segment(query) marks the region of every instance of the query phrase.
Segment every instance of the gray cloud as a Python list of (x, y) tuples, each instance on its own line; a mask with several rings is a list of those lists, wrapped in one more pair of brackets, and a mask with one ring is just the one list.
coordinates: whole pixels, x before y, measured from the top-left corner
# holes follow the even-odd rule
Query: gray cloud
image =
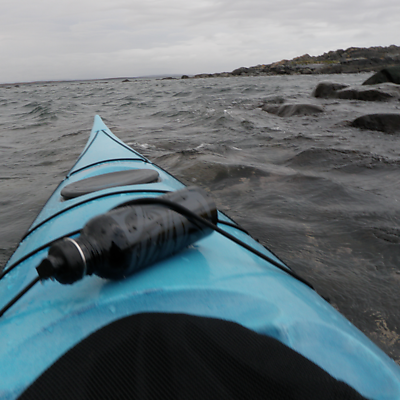
[(165, 0), (140, 1), (134, 0), (38, 0), (34, 2), (26, 0), (2, 0), (0, 19), (0, 48), (2, 59), (0, 81), (4, 82), (36, 80), (94, 78), (156, 74), (215, 72), (233, 69), (237, 67), (267, 63), (308, 53), (316, 55), (326, 51), (355, 46), (389, 45), (394, 44), (400, 31), (400, 3), (396, 0), (380, 1), (373, 0), (281, 1), (249, 0), (245, 1), (231, 0), (169, 0), (166, 6)]

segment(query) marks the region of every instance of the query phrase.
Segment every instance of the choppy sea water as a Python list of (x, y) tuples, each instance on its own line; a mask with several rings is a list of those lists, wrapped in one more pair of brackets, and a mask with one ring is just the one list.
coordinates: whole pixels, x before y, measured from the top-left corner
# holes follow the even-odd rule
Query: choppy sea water
[[(353, 75), (256, 77), (185, 80), (150, 80), (79, 82), (2, 86), (0, 92), (0, 266), (4, 265), (24, 233), (56, 186), (70, 169), (86, 143), (95, 113), (99, 114), (114, 133), (130, 145), (186, 183), (200, 185), (213, 193), (218, 206), (317, 288), (342, 313), (400, 364), (400, 321), (399, 304), (400, 282), (400, 159), (398, 136), (349, 127), (345, 122), (367, 113), (380, 112), (399, 112), (400, 102), (370, 103), (360, 101), (315, 99), (310, 95), (318, 82), (325, 80), (354, 84), (362, 83), (369, 75)], [(308, 102), (324, 106), (324, 114), (284, 118), (269, 114), (257, 107), (264, 102), (275, 101), (278, 96), (288, 103)]]

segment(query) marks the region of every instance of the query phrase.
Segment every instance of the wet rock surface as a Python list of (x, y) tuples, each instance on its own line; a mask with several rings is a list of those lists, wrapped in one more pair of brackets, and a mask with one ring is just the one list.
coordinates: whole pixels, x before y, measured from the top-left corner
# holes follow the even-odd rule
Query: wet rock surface
[(378, 89), (372, 89), (350, 88), (346, 88), (336, 92), (336, 98), (343, 99), (353, 100), (370, 101), (387, 101), (393, 98), (394, 94), (389, 93), (389, 91), (382, 90)]
[(331, 82), (320, 82), (313, 92), (313, 96), (318, 98), (337, 99), (351, 100), (372, 101), (386, 101), (400, 99), (400, 86), (392, 83), (385, 83), (375, 86), (372, 88), (368, 86), (363, 86), (363, 85), (351, 87), (342, 84)]
[(350, 86), (348, 85), (339, 83), (331, 82), (320, 82), (314, 90), (312, 94), (314, 97), (321, 98), (335, 98), (336, 96), (337, 91), (346, 88)]
[(394, 66), (396, 67), (391, 67), (383, 69), (375, 74), (363, 83), (363, 85), (373, 85), (382, 83), (389, 82), (397, 84), (400, 84), (400, 66)]
[(400, 133), (400, 114), (390, 113), (383, 114), (378, 113), (374, 114), (365, 115), (355, 119), (351, 124), (351, 126), (367, 130), (371, 130), (384, 132), (389, 134)]

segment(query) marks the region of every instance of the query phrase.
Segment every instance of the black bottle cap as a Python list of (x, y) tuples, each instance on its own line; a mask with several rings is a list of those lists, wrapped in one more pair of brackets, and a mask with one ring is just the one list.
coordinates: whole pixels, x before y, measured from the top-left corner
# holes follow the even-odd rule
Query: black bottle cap
[(63, 284), (71, 284), (83, 278), (86, 274), (86, 263), (84, 254), (78, 243), (72, 239), (68, 238), (65, 238), (54, 243), (51, 247), (47, 258), (43, 260), (37, 268), (38, 276), (43, 279), (53, 278)]

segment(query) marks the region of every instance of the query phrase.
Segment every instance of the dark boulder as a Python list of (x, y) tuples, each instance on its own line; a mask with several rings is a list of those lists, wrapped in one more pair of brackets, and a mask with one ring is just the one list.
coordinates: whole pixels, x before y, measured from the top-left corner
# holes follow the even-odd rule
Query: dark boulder
[(213, 75), (212, 74), (202, 73), (203, 74), (198, 74), (194, 75), (194, 78), (198, 79), (207, 78), (213, 77)]
[(320, 82), (313, 92), (313, 97), (336, 99), (356, 100), (365, 101), (387, 101), (393, 99), (400, 99), (400, 86), (392, 83), (385, 83), (373, 88), (363, 86), (353, 87), (337, 83), (327, 82)]
[(187, 75), (182, 75), (181, 79), (189, 79), (189, 76)]
[(391, 67), (383, 69), (372, 76), (363, 83), (363, 85), (371, 85), (389, 82), (400, 85), (400, 66), (394, 66), (396, 67)]
[(249, 71), (249, 69), (245, 67), (241, 67), (241, 68), (236, 69), (231, 72), (232, 75), (237, 76), (243, 75), (248, 73)]
[(219, 73), (215, 75), (218, 77), (232, 77), (233, 75), (229, 72), (222, 72), (224, 73)]
[(125, 83), (126, 82), (130, 82), (130, 80), (129, 79), (125, 79), (121, 82)]
[(348, 87), (348, 85), (338, 83), (330, 82), (320, 82), (314, 90), (312, 94), (314, 97), (321, 98), (336, 98), (336, 93), (337, 91)]
[(385, 91), (377, 89), (373, 89), (351, 88), (346, 88), (336, 92), (336, 98), (343, 99), (353, 100), (368, 101), (387, 101), (394, 97), (393, 95)]
[(273, 106), (265, 104), (262, 107), (263, 110), (277, 115), (281, 117), (290, 117), (294, 115), (310, 115), (319, 113), (324, 112), (323, 108), (317, 105), (309, 104), (286, 104), (278, 106)]
[(280, 107), (280, 106), (268, 104), (265, 104), (261, 106), (261, 108), (262, 110), (268, 112), (268, 113), (277, 114)]
[(400, 114), (391, 114), (371, 114), (362, 116), (354, 120), (351, 124), (351, 126), (363, 129), (379, 131), (387, 133), (396, 133), (400, 132)]

